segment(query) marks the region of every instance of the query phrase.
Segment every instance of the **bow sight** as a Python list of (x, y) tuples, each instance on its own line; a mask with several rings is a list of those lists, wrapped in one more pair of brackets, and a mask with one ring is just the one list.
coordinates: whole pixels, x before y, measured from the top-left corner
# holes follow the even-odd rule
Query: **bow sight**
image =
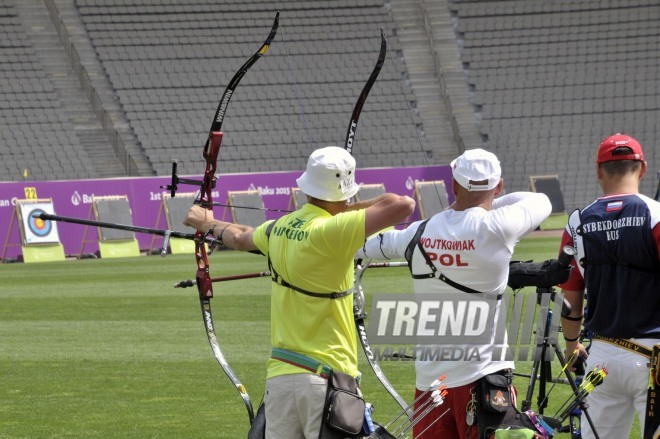
[[(178, 163), (177, 159), (172, 161), (171, 183), (164, 186), (160, 186), (161, 189), (165, 189), (170, 192), (171, 197), (174, 198), (176, 193), (178, 190), (178, 183), (198, 186), (202, 186), (204, 182), (201, 180), (197, 180), (180, 178), (177, 173)], [(211, 183), (211, 189), (215, 188), (216, 184), (216, 180), (214, 178)]]

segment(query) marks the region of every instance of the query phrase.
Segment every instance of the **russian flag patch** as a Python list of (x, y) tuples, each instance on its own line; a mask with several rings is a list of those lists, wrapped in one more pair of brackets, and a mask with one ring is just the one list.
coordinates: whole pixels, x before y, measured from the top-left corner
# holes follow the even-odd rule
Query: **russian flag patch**
[(606, 212), (610, 212), (617, 211), (621, 210), (623, 206), (623, 201), (619, 200), (620, 201), (615, 201), (607, 203), (606, 208)]

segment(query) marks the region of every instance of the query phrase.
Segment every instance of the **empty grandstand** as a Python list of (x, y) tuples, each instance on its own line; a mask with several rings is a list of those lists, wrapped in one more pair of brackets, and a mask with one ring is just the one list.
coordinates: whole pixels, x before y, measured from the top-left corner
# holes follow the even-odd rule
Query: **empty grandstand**
[(311, 149), (343, 142), (351, 110), (377, 59), (380, 27), (386, 33), (391, 51), (362, 112), (354, 149), (360, 167), (446, 164), (465, 148), (487, 147), (501, 158), (507, 191), (527, 189), (530, 175), (558, 174), (568, 211), (587, 202), (599, 193), (594, 174), (595, 147), (601, 139), (618, 130), (635, 136), (645, 147), (650, 173), (641, 190), (652, 196), (660, 158), (656, 142), (660, 117), (660, 4), (653, 0), (568, 1), (348, 0), (327, 1), (203, 0), (0, 0), (0, 101), (0, 180), (7, 181), (167, 175), (173, 158), (178, 160), (181, 175), (201, 172), (201, 149), (220, 96), (235, 71), (261, 45), (278, 10), (281, 14), (279, 32), (268, 53), (251, 69), (235, 92), (223, 126), (225, 133), (218, 172), (301, 170)]
[(660, 124), (660, 4), (654, 0), (622, 1), (451, 1), (450, 6), (471, 92), (479, 120), (480, 129), (486, 143), (502, 160), (504, 173), (510, 188), (525, 188), (529, 175), (559, 174), (566, 202), (570, 210), (589, 202), (599, 194), (595, 173), (595, 155), (597, 146), (605, 137), (616, 132), (625, 132), (639, 140), (644, 147), (650, 171), (640, 190), (651, 197), (655, 183), (655, 171), (660, 169), (660, 151), (657, 144)]

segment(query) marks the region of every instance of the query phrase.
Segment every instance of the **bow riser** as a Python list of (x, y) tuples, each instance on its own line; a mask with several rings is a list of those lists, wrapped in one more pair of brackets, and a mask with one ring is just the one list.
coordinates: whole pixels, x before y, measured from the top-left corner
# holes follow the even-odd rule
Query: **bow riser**
[(203, 262), (207, 257), (205, 250), (203, 252), (198, 250), (198, 256), (202, 262), (198, 264), (198, 268), (196, 276), (196, 285), (198, 286), (198, 290), (200, 299), (209, 299), (213, 297), (212, 283), (209, 271), (208, 263)]
[(215, 187), (216, 183), (216, 179), (215, 174), (217, 166), (217, 160), (223, 137), (223, 132), (211, 132), (206, 146), (204, 151), (203, 156), (207, 163), (199, 195), (196, 204), (197, 204), (209, 210), (212, 210), (213, 202), (212, 191)]

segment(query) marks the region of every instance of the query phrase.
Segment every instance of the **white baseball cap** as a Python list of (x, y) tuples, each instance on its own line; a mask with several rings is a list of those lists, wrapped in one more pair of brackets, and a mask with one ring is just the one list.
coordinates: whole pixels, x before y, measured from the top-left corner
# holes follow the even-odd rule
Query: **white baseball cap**
[(305, 172), (296, 181), (299, 187), (305, 194), (321, 200), (330, 201), (343, 201), (349, 199), (357, 193), (359, 188), (355, 181), (355, 172), (356, 162), (349, 152), (342, 148), (335, 146), (329, 146), (316, 150), (310, 155)]
[(460, 156), (451, 162), (453, 178), (463, 187), (469, 191), (485, 191), (494, 189), (499, 184), (501, 177), (501, 170), (500, 163), (496, 156), (492, 153), (482, 149), (467, 150)]

